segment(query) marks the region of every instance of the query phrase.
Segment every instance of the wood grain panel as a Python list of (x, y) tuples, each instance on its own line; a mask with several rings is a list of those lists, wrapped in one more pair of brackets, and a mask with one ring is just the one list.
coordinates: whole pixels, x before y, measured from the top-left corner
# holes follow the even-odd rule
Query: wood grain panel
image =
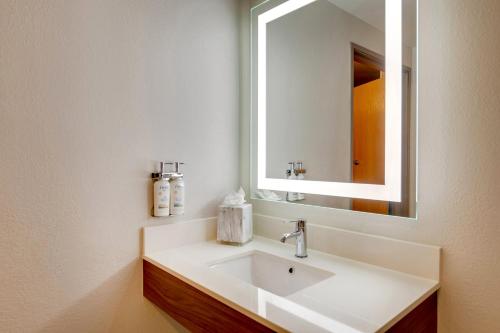
[(437, 333), (437, 292), (435, 292), (417, 307), (388, 330), (387, 333)]
[(146, 298), (166, 312), (186, 328), (193, 332), (249, 333), (254, 332), (278, 332), (277, 330), (273, 330), (223, 303), (207, 294), (195, 288), (183, 281), (145, 260), (143, 260), (143, 293)]
[[(185, 327), (192, 332), (250, 333), (273, 332), (288, 332), (277, 326), (273, 329), (253, 319), (192, 286), (162, 269), (143, 259), (143, 293), (146, 298), (163, 310)], [(437, 333), (437, 291), (389, 329), (387, 333)]]

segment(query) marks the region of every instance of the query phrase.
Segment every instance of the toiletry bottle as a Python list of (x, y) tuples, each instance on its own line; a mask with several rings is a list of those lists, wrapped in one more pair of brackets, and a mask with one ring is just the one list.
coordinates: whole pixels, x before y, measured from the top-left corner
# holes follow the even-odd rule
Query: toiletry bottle
[[(287, 177), (287, 179), (292, 180), (296, 180), (297, 178), (295, 172), (295, 162), (288, 162), (289, 166), (286, 173)], [(298, 198), (298, 194), (295, 192), (287, 192), (286, 199), (288, 201), (296, 201)]]
[(171, 195), (170, 196), (170, 215), (180, 215), (184, 214), (185, 198), (185, 187), (183, 175), (180, 171), (180, 165), (183, 165), (185, 163), (178, 162), (174, 162), (174, 172), (172, 175), (170, 182)]
[(154, 204), (153, 215), (159, 217), (166, 216), (170, 216), (170, 187), (169, 176), (171, 175), (165, 172), (165, 167), (166, 163), (161, 162), (159, 178), (155, 182), (153, 186), (154, 192)]
[[(304, 176), (305, 170), (303, 167), (303, 162), (297, 162), (297, 167), (296, 172), (297, 176), (297, 180), (304, 180), (305, 178)], [(305, 197), (304, 193), (297, 193), (297, 200), (304, 200), (305, 198)]]

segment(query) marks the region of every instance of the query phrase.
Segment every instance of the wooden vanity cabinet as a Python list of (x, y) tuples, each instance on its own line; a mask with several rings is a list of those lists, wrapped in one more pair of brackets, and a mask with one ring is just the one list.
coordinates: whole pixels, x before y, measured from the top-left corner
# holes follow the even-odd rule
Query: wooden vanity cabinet
[[(191, 332), (249, 333), (272, 332), (287, 332), (287, 331), (261, 318), (253, 318), (222, 302), (210, 295), (192, 286), (173, 275), (143, 259), (143, 295), (149, 300), (168, 314)], [(437, 333), (437, 292), (430, 296), (417, 307), (390, 328), (387, 332), (394, 333)]]
[(436, 291), (409, 313), (390, 328), (386, 333), (437, 333), (437, 291)]
[(253, 319), (192, 286), (171, 274), (143, 259), (143, 295), (149, 300), (164, 311), (186, 328), (192, 332), (249, 333), (286, 332), (277, 327), (271, 328)]

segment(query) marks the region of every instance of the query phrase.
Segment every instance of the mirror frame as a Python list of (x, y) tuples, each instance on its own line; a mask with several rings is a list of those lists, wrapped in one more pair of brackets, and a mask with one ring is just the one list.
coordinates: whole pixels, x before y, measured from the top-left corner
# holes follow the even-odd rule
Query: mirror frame
[(375, 184), (318, 181), (310, 180), (295, 180), (268, 178), (266, 173), (267, 167), (267, 77), (267, 24), (287, 14), (318, 0), (289, 0), (257, 16), (257, 159), (257, 189), (263, 189), (287, 192), (295, 192), (352, 198), (391, 201), (396, 202), (401, 202), (402, 146), (401, 138), (402, 130), (402, 34), (402, 0), (385, 0), (385, 67), (386, 71), (385, 92), (385, 184), (381, 185)]

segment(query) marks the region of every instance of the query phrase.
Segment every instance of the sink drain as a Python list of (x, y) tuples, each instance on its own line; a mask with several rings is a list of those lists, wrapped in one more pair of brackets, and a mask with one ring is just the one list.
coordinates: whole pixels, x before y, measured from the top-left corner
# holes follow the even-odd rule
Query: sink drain
[(295, 268), (294, 267), (290, 267), (288, 270), (289, 274), (294, 274), (295, 270)]

